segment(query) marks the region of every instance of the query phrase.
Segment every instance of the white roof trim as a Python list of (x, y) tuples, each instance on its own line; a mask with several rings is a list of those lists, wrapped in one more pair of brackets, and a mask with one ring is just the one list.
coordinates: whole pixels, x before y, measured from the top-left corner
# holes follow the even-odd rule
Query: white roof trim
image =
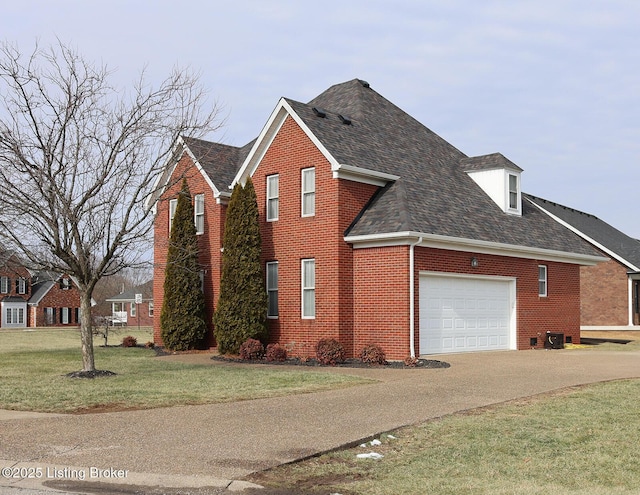
[(591, 266), (608, 259), (603, 257), (553, 250), (485, 241), (409, 231), (402, 232), (374, 235), (346, 236), (343, 240), (352, 244), (354, 249), (376, 247), (408, 245), (421, 238), (423, 240), (416, 246), (424, 247), (502, 256), (569, 263)]
[(399, 179), (400, 176), (370, 170), (350, 165), (342, 164), (338, 164), (334, 167), (332, 166), (333, 177), (336, 178), (345, 179), (383, 187), (389, 182), (393, 182)]
[(631, 270), (638, 272), (640, 272), (640, 268), (622, 257), (608, 248), (599, 243), (572, 225), (558, 217), (536, 203), (527, 198), (528, 201), (556, 221), (599, 249), (615, 260), (627, 266)]
[[(165, 192), (167, 183), (168, 183), (185, 151), (190, 157), (199, 173), (201, 174), (213, 192), (215, 198), (219, 198), (220, 192), (204, 170), (202, 166), (184, 140), (182, 136), (178, 136), (168, 159), (162, 173), (157, 178), (153, 188), (153, 192), (146, 200), (145, 205), (147, 209), (154, 208), (154, 214), (157, 201), (161, 195)], [(181, 147), (182, 152), (176, 161), (175, 157)]]
[(398, 180), (399, 176), (373, 171), (350, 165), (339, 163), (309, 128), (286, 100), (285, 98), (281, 98), (261, 132), (229, 188), (233, 189), (236, 183), (244, 183), (245, 178), (254, 174), (263, 158), (288, 116), (292, 118), (326, 159), (330, 163), (334, 178), (346, 179), (382, 187), (390, 181)]

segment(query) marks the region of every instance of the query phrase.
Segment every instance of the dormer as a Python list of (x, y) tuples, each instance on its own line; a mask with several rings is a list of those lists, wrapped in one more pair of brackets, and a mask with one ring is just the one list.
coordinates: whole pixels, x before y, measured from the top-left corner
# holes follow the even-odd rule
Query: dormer
[(462, 162), (465, 171), (505, 213), (520, 216), (522, 212), (521, 187), (521, 177), (522, 169), (499, 153), (466, 158)]

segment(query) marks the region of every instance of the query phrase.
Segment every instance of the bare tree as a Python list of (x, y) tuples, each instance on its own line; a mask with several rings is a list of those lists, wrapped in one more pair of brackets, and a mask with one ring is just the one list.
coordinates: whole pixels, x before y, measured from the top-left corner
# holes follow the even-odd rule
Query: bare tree
[(76, 278), (81, 295), (80, 318), (83, 372), (95, 372), (91, 320), (91, 301), (93, 290), (100, 279), (141, 263), (152, 244), (150, 212), (144, 207), (145, 198), (154, 193), (156, 178), (169, 159), (173, 142), (178, 135), (202, 137), (220, 125), (218, 106), (209, 100), (195, 73), (176, 69), (156, 89), (146, 82), (144, 70), (130, 90), (123, 90), (110, 83), (113, 73), (105, 67), (89, 63), (74, 50), (60, 42), (44, 50), (38, 47), (26, 57), (15, 45), (0, 43), (0, 241), (22, 253), (33, 267), (67, 273)]

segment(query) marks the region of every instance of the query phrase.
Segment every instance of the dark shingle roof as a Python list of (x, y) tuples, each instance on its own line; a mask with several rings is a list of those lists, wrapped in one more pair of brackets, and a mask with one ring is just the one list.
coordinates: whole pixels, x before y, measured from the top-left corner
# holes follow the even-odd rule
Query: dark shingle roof
[[(400, 177), (381, 189), (354, 221), (346, 234), (354, 236), (413, 232), (595, 256), (599, 253), (576, 235), (528, 203), (523, 204), (522, 216), (510, 215), (503, 212), (466, 172), (470, 170), (487, 170), (498, 167), (521, 171), (519, 167), (499, 153), (478, 157), (469, 157), (373, 90), (363, 81), (356, 79), (331, 87), (306, 104), (286, 98), (287, 103), (339, 164), (353, 166), (370, 171)], [(231, 183), (254, 143), (239, 148), (193, 139), (184, 139), (218, 189), (222, 190)]]
[(109, 302), (128, 301), (135, 301), (135, 294), (142, 294), (143, 300), (148, 301), (153, 301), (153, 279), (143, 284), (126, 291), (105, 300)]
[(531, 195), (527, 195), (527, 199), (573, 227), (574, 228), (627, 262), (633, 264), (636, 268), (640, 268), (640, 242), (636, 239), (632, 238), (595, 216), (572, 208)]
[(253, 144), (253, 141), (242, 147), (236, 147), (218, 143), (211, 142), (199, 139), (183, 137), (184, 141), (209, 177), (214, 183), (219, 191), (227, 191), (228, 187), (232, 182), (238, 169), (248, 154)]
[(465, 171), (475, 171), (488, 170), (501, 168), (509, 169), (522, 172), (522, 169), (514, 163), (499, 153), (494, 153), (492, 154), (475, 157), (464, 158), (461, 163)]
[[(352, 225), (348, 233), (353, 236), (405, 232), (415, 232), (589, 255), (598, 254), (576, 235), (530, 205), (523, 205), (522, 216), (505, 214), (491, 199), (465, 172), (470, 169), (480, 170), (503, 166), (516, 170), (522, 170), (500, 154), (470, 158), (357, 79), (330, 88), (307, 104), (286, 100), (339, 163), (400, 176), (398, 180), (383, 190)], [(320, 107), (326, 112), (326, 118), (320, 118), (313, 112), (312, 107)], [(338, 115), (347, 115), (351, 120), (351, 125), (344, 125)]]

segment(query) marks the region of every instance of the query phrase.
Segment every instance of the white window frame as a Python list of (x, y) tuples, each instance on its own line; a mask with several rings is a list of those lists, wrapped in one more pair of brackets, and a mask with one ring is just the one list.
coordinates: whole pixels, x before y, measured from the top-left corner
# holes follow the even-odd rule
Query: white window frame
[(196, 234), (199, 235), (204, 233), (204, 194), (196, 194), (194, 197), (194, 222), (196, 229)]
[[(301, 315), (303, 319), (315, 319), (316, 315), (315, 304), (315, 259), (313, 258), (301, 260)], [(306, 267), (311, 265), (313, 269), (312, 274), (313, 280), (308, 280), (307, 273)], [(312, 301), (306, 302), (306, 296), (312, 295)]]
[[(276, 221), (279, 217), (279, 174), (274, 174), (266, 177), (266, 221)], [(276, 205), (272, 208), (276, 211), (272, 212), (271, 205)]]
[(174, 198), (169, 200), (169, 210), (168, 227), (168, 231), (171, 232), (172, 223), (176, 212), (177, 206), (177, 198)]
[[(278, 282), (279, 270), (277, 260), (272, 262), (267, 262), (265, 271), (266, 273), (266, 288), (268, 296), (268, 302), (267, 317), (271, 319), (276, 319), (279, 317), (278, 294)], [(272, 311), (272, 301), (275, 301), (275, 311)], [(269, 268), (275, 268), (275, 277), (273, 277), (273, 271)]]
[[(310, 217), (315, 216), (315, 167), (301, 169), (301, 217)], [(310, 200), (309, 206), (305, 200), (306, 199)], [(308, 186), (307, 182), (312, 182), (312, 184)], [(309, 181), (304, 179), (310, 177)]]
[(154, 305), (153, 301), (149, 301), (148, 304), (148, 315), (149, 317), (153, 317), (154, 315)]
[(27, 293), (27, 289), (26, 278), (22, 277), (19, 277), (16, 281), (16, 290), (17, 294), (23, 295)]
[(538, 283), (539, 297), (548, 297), (548, 269), (547, 265), (538, 265)]
[[(507, 175), (507, 205), (508, 211), (515, 212), (520, 212), (520, 190), (519, 179), (518, 175), (509, 173)], [(512, 177), (515, 183), (515, 190), (513, 190), (511, 185)], [(512, 206), (512, 200), (513, 195), (514, 197), (515, 205)]]
[(71, 308), (67, 307), (62, 307), (61, 310), (61, 324), (70, 324), (71, 322)]
[(5, 294), (9, 293), (10, 291), (10, 280), (8, 276), (4, 276), (0, 277), (0, 293)]
[(135, 317), (137, 313), (137, 305), (135, 302), (131, 302), (130, 305), (130, 315), (131, 317)]

